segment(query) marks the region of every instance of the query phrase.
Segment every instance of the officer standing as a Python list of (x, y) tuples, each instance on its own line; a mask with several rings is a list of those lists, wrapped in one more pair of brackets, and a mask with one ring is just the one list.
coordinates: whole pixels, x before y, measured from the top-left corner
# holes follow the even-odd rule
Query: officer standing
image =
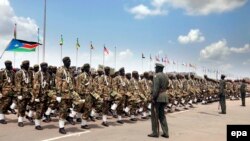
[(226, 88), (226, 81), (223, 79), (225, 79), (225, 75), (222, 74), (221, 77), (221, 79), (219, 83), (219, 97), (220, 101), (219, 102), (221, 107), (221, 111), (220, 114), (226, 114), (226, 94), (225, 96)]
[(246, 92), (246, 87), (247, 87), (245, 79), (244, 80), (243, 78), (242, 83), (240, 87), (241, 98), (242, 104), (241, 106), (245, 106), (245, 102)]
[(166, 92), (169, 85), (169, 79), (167, 75), (163, 73), (163, 68), (165, 67), (161, 64), (156, 63), (156, 65), (155, 69), (156, 75), (153, 80), (152, 95), (151, 112), (152, 118), (151, 116), (152, 130), (153, 133), (148, 135), (150, 137), (159, 137), (159, 120), (161, 125), (163, 133), (161, 136), (167, 138), (169, 138), (168, 126), (167, 123), (164, 109), (168, 102), (167, 92), (166, 94)]

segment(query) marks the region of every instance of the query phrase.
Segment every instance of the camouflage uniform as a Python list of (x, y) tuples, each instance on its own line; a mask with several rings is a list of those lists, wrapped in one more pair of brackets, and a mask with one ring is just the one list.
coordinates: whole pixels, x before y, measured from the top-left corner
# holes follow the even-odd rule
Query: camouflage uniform
[(33, 93), (35, 104), (36, 114), (35, 119), (35, 123), (36, 127), (39, 126), (40, 126), (40, 121), (43, 115), (48, 107), (48, 94), (50, 86), (49, 87), (50, 81), (50, 76), (48, 72), (44, 72), (40, 71), (36, 73), (35, 72), (34, 80)]
[(62, 119), (66, 119), (67, 115), (67, 111), (70, 107), (71, 109), (72, 101), (72, 97), (71, 93), (73, 92), (73, 79), (71, 74), (68, 68), (67, 68), (63, 66), (57, 70), (56, 77), (56, 84), (57, 96), (62, 98), (60, 103), (59, 104), (59, 118)]
[[(24, 69), (21, 69), (16, 73), (15, 78), (16, 91), (18, 99), (17, 107), (18, 111), (18, 124), (21, 128), (23, 125), (23, 118), (25, 115), (26, 108), (28, 104), (30, 104), (32, 96), (31, 94), (32, 88), (32, 83), (30, 75), (28, 71)], [(27, 61), (22, 62), (25, 63), (27, 63)]]
[(14, 72), (11, 70), (4, 69), (1, 73), (0, 71), (0, 92), (1, 96), (0, 101), (0, 123), (6, 124), (7, 122), (5, 120), (4, 114), (6, 114), (9, 106), (12, 101), (12, 99), (14, 96), (14, 87), (15, 89), (14, 82)]

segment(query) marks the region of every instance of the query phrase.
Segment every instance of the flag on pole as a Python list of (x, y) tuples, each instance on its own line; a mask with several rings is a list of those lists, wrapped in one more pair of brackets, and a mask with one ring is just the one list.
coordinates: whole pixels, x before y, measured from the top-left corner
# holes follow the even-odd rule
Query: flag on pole
[(64, 42), (62, 34), (61, 36), (60, 43), (59, 41), (60, 46), (62, 46)]
[(152, 58), (150, 53), (150, 61), (152, 61)]
[(78, 37), (77, 39), (76, 48), (79, 49), (80, 47), (80, 43), (79, 45)]
[(142, 54), (142, 59), (145, 59), (145, 57), (143, 53)]
[(16, 39), (17, 35), (17, 29), (16, 31), (17, 24), (15, 22), (14, 31), (14, 39)]
[(94, 47), (92, 43), (92, 40), (90, 44), (90, 49), (94, 49)]
[(34, 52), (37, 46), (40, 45), (39, 43), (35, 42), (31, 42), (22, 40), (12, 39), (11, 41), (5, 50), (6, 51), (21, 52)]
[(104, 53), (105, 55), (109, 55), (109, 51), (104, 45)]

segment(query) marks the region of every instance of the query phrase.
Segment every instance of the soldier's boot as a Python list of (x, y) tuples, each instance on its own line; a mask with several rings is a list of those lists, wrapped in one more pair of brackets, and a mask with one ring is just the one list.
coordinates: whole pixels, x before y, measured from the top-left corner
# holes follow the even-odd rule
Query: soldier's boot
[(19, 116), (18, 119), (18, 125), (19, 127), (23, 127), (24, 126), (23, 121), (23, 117)]
[(119, 115), (118, 118), (117, 123), (121, 124), (125, 123), (122, 121), (122, 116)]
[(87, 121), (83, 119), (82, 118), (81, 127), (83, 129), (89, 129), (91, 128), (87, 125)]
[(32, 117), (33, 115), (33, 111), (31, 110), (30, 109), (28, 115), (26, 115), (26, 119), (28, 119), (30, 123), (34, 124), (34, 121)]
[(102, 118), (103, 122), (102, 123), (103, 126), (108, 127), (109, 126), (107, 122), (107, 115), (103, 115)]
[(12, 114), (17, 114), (15, 110), (16, 106), (16, 103), (13, 102), (10, 107), (10, 110)]
[(59, 133), (64, 134), (66, 134), (67, 133), (65, 129), (64, 130), (64, 126), (63, 128), (59, 128)]
[(93, 116), (89, 116), (90, 120), (94, 122), (96, 121), (94, 117)]
[(38, 130), (43, 130), (42, 126), (41, 128), (41, 122), (40, 124), (41, 121), (37, 119), (35, 119), (35, 129)]
[(136, 120), (135, 115), (131, 115), (131, 119), (129, 120), (133, 121), (137, 121), (137, 118)]
[(51, 121), (50, 115), (48, 115), (44, 114), (44, 117), (42, 121), (47, 123)]
[(0, 115), (0, 123), (3, 124), (7, 124), (7, 122), (5, 120), (5, 116), (2, 112)]
[(141, 113), (143, 114), (141, 118), (144, 119), (148, 119), (148, 116), (146, 112)]
[(185, 111), (186, 110), (188, 110), (188, 108), (186, 104), (184, 106)]
[(66, 130), (64, 129), (65, 121), (63, 119), (59, 119), (59, 133), (64, 134), (66, 134)]
[(50, 117), (56, 117), (57, 116), (56, 111), (57, 110), (51, 110)]
[(71, 125), (75, 125), (75, 122), (74, 122), (72, 117), (68, 116), (67, 115), (66, 119)]
[(76, 116), (76, 122), (81, 123), (82, 119), (81, 120), (82, 114), (81, 113), (77, 113)]

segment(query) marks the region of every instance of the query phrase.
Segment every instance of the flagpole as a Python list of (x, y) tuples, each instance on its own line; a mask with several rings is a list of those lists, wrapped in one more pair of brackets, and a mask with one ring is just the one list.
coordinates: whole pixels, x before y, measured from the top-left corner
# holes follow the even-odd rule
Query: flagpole
[(142, 74), (143, 72), (143, 56), (142, 58)]
[[(104, 69), (104, 64), (105, 56), (104, 52), (105, 52), (103, 47), (103, 67)], [(105, 43), (104, 46), (105, 48)]]
[[(37, 48), (38, 53), (37, 56), (37, 61), (39, 65), (39, 44)], [(40, 43), (39, 34), (39, 27), (38, 30), (38, 43)]]
[(76, 49), (76, 69), (77, 67), (78, 63), (77, 65), (78, 61), (78, 46)]
[(91, 67), (92, 59), (92, 40), (90, 43), (90, 65)]
[[(17, 25), (15, 22), (15, 27), (14, 31), (15, 29), (14, 34), (14, 39), (16, 39), (17, 33), (16, 35)], [(16, 52), (14, 52), (14, 56), (13, 65), (15, 69), (15, 64), (16, 56)]]
[[(46, 0), (44, 0), (44, 23), (43, 36), (43, 63), (45, 60), (45, 43), (46, 39), (45, 41), (46, 37)], [(61, 50), (61, 52), (62, 52), (62, 51)], [(60, 60), (60, 62), (61, 62), (61, 61)]]
[(116, 45), (115, 48), (115, 63), (114, 61), (115, 65), (114, 68), (116, 71)]

